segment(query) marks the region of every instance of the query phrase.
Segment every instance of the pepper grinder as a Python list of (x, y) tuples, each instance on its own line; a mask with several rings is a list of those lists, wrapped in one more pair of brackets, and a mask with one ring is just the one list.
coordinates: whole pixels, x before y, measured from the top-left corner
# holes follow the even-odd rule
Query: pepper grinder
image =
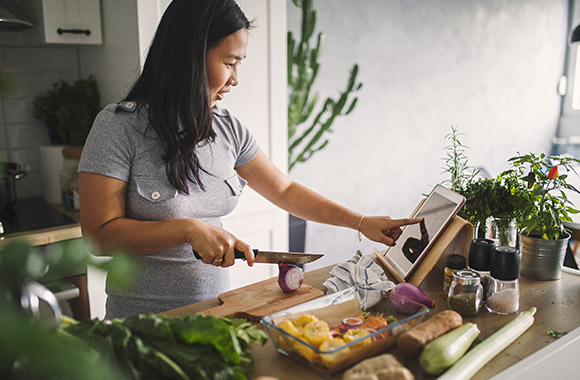
[(482, 303), (486, 302), (489, 287), (490, 277), (490, 270), (492, 258), (492, 253), (496, 243), (490, 239), (474, 239), (470, 246), (468, 265), (469, 269), (479, 274), (481, 278), (481, 282), (483, 289), (483, 298)]
[(520, 294), (519, 287), (519, 280), (520, 260), (518, 248), (510, 247), (506, 247), (500, 246), (495, 248), (492, 253), (491, 274), (491, 279), (488, 291), (488, 296), (486, 306), (488, 311), (499, 314), (511, 314), (519, 311), (519, 298)]

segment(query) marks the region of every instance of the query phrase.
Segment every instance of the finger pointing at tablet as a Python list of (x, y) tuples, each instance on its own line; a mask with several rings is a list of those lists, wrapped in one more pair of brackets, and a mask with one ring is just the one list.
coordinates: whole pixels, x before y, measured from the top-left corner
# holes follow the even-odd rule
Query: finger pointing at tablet
[(401, 227), (411, 224), (416, 224), (421, 222), (422, 218), (415, 218), (393, 219), (383, 216), (368, 216), (363, 219), (360, 228), (360, 232), (369, 239), (378, 242), (391, 246), (395, 245), (395, 241), (398, 239), (402, 232)]

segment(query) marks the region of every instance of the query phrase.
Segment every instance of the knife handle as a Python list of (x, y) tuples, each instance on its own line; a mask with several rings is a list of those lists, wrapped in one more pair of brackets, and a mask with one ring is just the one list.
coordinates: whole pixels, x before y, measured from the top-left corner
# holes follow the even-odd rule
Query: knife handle
[[(241, 259), (245, 260), (245, 256), (243, 252), (237, 249), (234, 249), (235, 255), (235, 259)], [(193, 253), (196, 258), (200, 260), (203, 258), (194, 250), (193, 249)], [(253, 249), (254, 256), (255, 255), (257, 255), (259, 250), (257, 249)]]

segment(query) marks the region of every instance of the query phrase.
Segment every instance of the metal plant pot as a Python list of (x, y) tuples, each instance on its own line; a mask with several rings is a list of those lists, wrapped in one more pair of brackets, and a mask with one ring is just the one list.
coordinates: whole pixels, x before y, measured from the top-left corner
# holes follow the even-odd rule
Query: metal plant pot
[(521, 256), (520, 269), (520, 273), (525, 276), (537, 280), (555, 280), (561, 277), (562, 268), (570, 235), (564, 238), (556, 240), (549, 240), (520, 235), (520, 250)]

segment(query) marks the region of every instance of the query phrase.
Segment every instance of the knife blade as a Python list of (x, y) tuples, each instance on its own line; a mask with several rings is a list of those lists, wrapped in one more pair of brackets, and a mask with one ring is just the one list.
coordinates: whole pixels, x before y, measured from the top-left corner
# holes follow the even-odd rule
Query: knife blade
[[(253, 249), (256, 263), (265, 263), (278, 264), (282, 263), (291, 264), (303, 264), (312, 262), (321, 258), (324, 254), (302, 253), (274, 251), (265, 251), (257, 249)], [(245, 260), (245, 256), (243, 252), (235, 249), (235, 258)], [(193, 251), (196, 258), (201, 259), (201, 257), (197, 252)]]

